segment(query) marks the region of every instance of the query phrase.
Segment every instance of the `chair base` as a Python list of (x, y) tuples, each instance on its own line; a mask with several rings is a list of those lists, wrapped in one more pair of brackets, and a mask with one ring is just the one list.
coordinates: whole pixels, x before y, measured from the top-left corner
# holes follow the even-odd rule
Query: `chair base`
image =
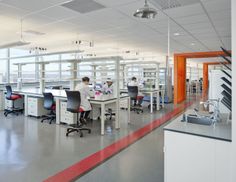
[(4, 112), (4, 116), (7, 117), (9, 113), (10, 114), (14, 114), (18, 116), (19, 113), (23, 114), (23, 109), (11, 108), (13, 109), (5, 109)]
[(143, 113), (143, 111), (142, 107), (138, 106), (131, 106), (130, 110), (136, 112), (138, 114)]
[(49, 115), (45, 116), (42, 117), (44, 117), (41, 121), (42, 124), (44, 121), (49, 120), (49, 124), (52, 124), (52, 121), (56, 119), (56, 115)]
[(106, 119), (110, 118), (108, 119), (111, 120), (113, 115), (114, 116), (117, 114), (113, 112), (111, 108), (109, 108), (106, 112), (108, 113), (105, 113)]
[(68, 128), (67, 129), (66, 135), (67, 137), (70, 133), (75, 132), (76, 132), (80, 133), (80, 137), (83, 137), (83, 132), (81, 131), (88, 131), (88, 133), (91, 133), (91, 129), (84, 127), (82, 126), (84, 125), (73, 124)]

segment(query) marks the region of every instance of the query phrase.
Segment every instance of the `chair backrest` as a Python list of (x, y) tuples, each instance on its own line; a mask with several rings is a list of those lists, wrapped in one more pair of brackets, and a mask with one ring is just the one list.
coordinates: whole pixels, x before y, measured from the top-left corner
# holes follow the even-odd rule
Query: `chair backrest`
[(128, 88), (128, 94), (132, 100), (133, 98), (135, 101), (138, 95), (138, 86), (127, 86)]
[(48, 110), (51, 110), (54, 103), (54, 98), (52, 94), (53, 93), (47, 92), (49, 93), (44, 92), (46, 93), (43, 93), (44, 99), (44, 108)]
[(79, 111), (79, 110), (81, 103), (81, 99), (80, 92), (78, 91), (73, 91), (65, 90), (67, 97), (67, 111), (74, 113), (78, 113)]
[(11, 99), (12, 91), (12, 89), (10, 85), (7, 85), (6, 88), (7, 92), (6, 95), (6, 99)]

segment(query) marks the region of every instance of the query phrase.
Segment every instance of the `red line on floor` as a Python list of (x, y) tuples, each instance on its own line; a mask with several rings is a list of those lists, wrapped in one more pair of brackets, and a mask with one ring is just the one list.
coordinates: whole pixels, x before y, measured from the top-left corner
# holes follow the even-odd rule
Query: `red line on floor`
[(43, 181), (46, 182), (69, 182), (73, 181), (77, 179), (82, 175), (86, 173), (106, 160), (119, 152), (149, 133), (175, 116), (191, 105), (192, 105), (192, 102), (188, 102), (190, 103), (186, 103), (179, 107), (166, 114), (160, 118), (151, 122), (143, 127), (124, 137), (110, 145), (99, 151), (85, 158), (71, 166), (56, 174), (52, 176), (45, 180)]

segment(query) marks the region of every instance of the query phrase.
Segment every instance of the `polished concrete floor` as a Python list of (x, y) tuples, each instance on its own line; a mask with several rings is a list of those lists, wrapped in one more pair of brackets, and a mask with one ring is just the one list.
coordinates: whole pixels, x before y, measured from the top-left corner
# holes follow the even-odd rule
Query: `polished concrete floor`
[[(0, 114), (0, 182), (39, 182), (56, 173), (66, 168), (97, 151), (103, 148), (152, 121), (160, 117), (165, 113), (171, 110), (174, 106), (170, 104), (160, 111), (156, 111), (151, 115), (146, 108), (143, 114), (137, 114), (132, 112), (131, 117), (131, 124), (128, 125), (126, 121), (126, 111), (121, 111), (120, 117), (121, 121), (121, 130), (115, 130), (113, 121), (106, 121), (106, 134), (103, 136), (100, 135), (100, 121), (94, 121), (88, 125), (92, 130), (92, 134), (87, 134), (85, 131), (83, 139), (74, 133), (69, 137), (65, 137), (65, 126), (45, 123), (41, 123), (40, 120), (32, 117), (16, 116), (8, 116), (6, 119), (1, 111)], [(113, 181), (134, 181), (138, 182), (147, 181), (163, 182), (163, 130), (160, 128), (154, 131), (96, 168), (90, 172), (78, 179), (78, 181), (94, 181), (98, 182)]]

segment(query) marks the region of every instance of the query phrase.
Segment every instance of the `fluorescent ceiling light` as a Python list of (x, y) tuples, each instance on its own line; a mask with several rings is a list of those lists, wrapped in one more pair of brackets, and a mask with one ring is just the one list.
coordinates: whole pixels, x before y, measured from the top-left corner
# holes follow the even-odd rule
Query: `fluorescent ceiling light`
[(0, 49), (7, 48), (16, 47), (20, 46), (24, 46), (30, 44), (30, 42), (27, 42), (23, 40), (23, 36), (22, 32), (23, 34), (22, 27), (22, 21), (23, 21), (21, 18), (20, 25), (21, 25), (20, 30), (20, 40), (19, 41), (11, 42), (6, 44), (0, 45)]
[(194, 43), (189, 44), (193, 46), (196, 44)]
[(0, 49), (9, 48), (13, 47), (24, 46), (30, 44), (30, 42), (20, 41), (15, 41), (17, 42), (13, 42), (2, 45), (0, 45)]
[[(32, 36), (40, 36), (45, 35), (45, 33), (32, 30), (25, 30), (27, 31), (24, 31), (23, 30), (22, 35), (27, 36), (27, 35)], [(21, 32), (17, 32), (17, 34), (21, 34)]]
[(177, 32), (176, 33), (175, 31), (174, 36), (179, 36), (181, 34)]

